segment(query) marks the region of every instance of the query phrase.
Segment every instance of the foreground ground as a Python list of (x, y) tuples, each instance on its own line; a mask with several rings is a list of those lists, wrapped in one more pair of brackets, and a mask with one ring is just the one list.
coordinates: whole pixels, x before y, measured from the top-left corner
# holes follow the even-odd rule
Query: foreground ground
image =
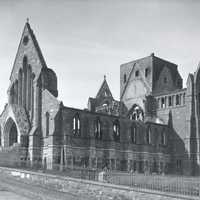
[(30, 200), (30, 199), (14, 193), (7, 190), (7, 188), (0, 186), (0, 200)]
[[(0, 179), (0, 200), (48, 200), (56, 200), (54, 199), (61, 200), (81, 200), (85, 199), (85, 197), (81, 197), (77, 195), (68, 193), (64, 193), (53, 190), (47, 189), (37, 186), (30, 184), (26, 184), (22, 182), (6, 176), (1, 174)], [(87, 198), (88, 200), (92, 200), (92, 198)]]
[[(35, 185), (32, 183), (28, 184), (21, 180), (7, 175), (1, 172), (0, 177), (0, 200), (53, 200), (57, 199), (58, 200), (105, 200), (147, 200), (173, 200), (177, 199), (178, 200), (180, 198), (176, 198), (165, 196), (164, 196), (157, 194), (153, 194), (146, 192), (142, 193), (142, 192), (133, 192), (131, 196), (121, 195), (120, 196), (118, 192), (113, 193), (112, 189), (107, 190), (106, 186), (104, 189), (96, 191), (89, 191), (87, 187), (83, 188), (78, 188), (64, 192), (54, 190), (53, 188), (46, 188), (42, 186)], [(183, 198), (186, 199), (190, 199), (188, 198)]]

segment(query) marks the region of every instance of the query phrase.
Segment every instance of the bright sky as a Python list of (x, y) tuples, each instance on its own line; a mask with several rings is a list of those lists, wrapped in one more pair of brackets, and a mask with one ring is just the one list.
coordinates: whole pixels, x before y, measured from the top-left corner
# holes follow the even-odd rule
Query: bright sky
[(85, 108), (89, 96), (95, 96), (103, 80), (103, 75), (107, 74), (107, 80), (114, 97), (119, 100), (119, 64), (147, 56), (154, 52), (156, 56), (166, 59), (179, 65), (179, 70), (183, 78), (185, 84), (189, 72), (194, 72), (200, 60), (200, 1), (196, 0), (177, 0), (172, 1), (154, 0), (143, 1), (125, 0), (47, 0), (40, 1), (34, 0), (6, 0), (8, 1), (0, 0), (0, 94), (0, 112), (7, 101), (7, 89), (9, 85), (9, 78), (26, 18), (29, 17), (31, 26), (35, 34), (40, 46), (47, 64), (51, 68), (56, 72), (58, 79), (59, 100), (63, 101), (64, 105), (80, 108)]

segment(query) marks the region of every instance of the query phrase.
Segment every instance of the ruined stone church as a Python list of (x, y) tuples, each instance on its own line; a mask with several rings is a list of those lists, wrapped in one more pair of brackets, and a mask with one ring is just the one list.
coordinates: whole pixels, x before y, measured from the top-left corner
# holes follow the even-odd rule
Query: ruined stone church
[[(114, 100), (105, 77), (102, 84), (95, 97), (88, 97), (88, 108), (82, 110), (68, 107), (58, 100), (57, 79), (56, 73), (47, 66), (34, 33), (27, 21), (24, 28), (10, 77), (10, 85), (7, 91), (8, 95), (8, 102), (0, 116), (0, 161), (3, 156), (11, 160), (16, 159), (27, 161), (33, 164), (37, 162), (48, 169), (52, 169), (58, 165), (71, 168), (82, 167), (93, 169), (101, 169), (106, 167), (112, 170), (128, 171), (132, 170), (141, 173), (156, 173), (175, 174), (196, 175), (200, 174), (200, 79), (199, 65), (195, 74), (189, 74), (187, 81), (186, 88), (183, 88), (182, 80), (176, 64), (157, 57), (153, 53), (149, 56), (120, 65), (120, 100)], [(11, 157), (16, 152), (20, 152), (19, 156)]]

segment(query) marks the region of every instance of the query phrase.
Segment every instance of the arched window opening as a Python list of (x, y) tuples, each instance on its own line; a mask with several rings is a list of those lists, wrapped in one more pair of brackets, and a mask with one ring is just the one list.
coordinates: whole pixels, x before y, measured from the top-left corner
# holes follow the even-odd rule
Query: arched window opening
[(114, 140), (116, 141), (120, 141), (120, 125), (118, 120), (116, 120), (115, 122), (114, 120), (113, 126), (113, 130)]
[(176, 105), (180, 105), (180, 95), (177, 94), (176, 97)]
[(138, 120), (143, 121), (144, 119), (144, 113), (142, 109), (142, 108), (137, 105), (134, 105), (130, 111), (129, 112), (129, 119), (131, 120), (133, 120), (140, 121)]
[(147, 144), (151, 144), (151, 131), (150, 127), (148, 127), (146, 133), (146, 142)]
[(74, 135), (80, 135), (80, 130), (81, 128), (79, 115), (77, 114), (76, 114), (73, 119), (73, 131)]
[(133, 126), (131, 128), (131, 140), (133, 144), (136, 144), (137, 142), (136, 127), (134, 126)]
[(14, 104), (18, 104), (18, 80), (16, 80), (13, 85), (13, 102)]
[(126, 74), (124, 74), (124, 78), (123, 82), (126, 83), (127, 79)]
[(3, 126), (4, 142), (4, 146), (6, 147), (13, 146), (14, 144), (19, 142), (20, 144), (20, 140), (18, 140), (18, 132), (16, 124), (12, 118), (11, 117), (8, 119), (7, 120), (4, 127)]
[(109, 106), (109, 102), (108, 101), (104, 101), (102, 105), (106, 107)]
[(32, 74), (32, 70), (30, 65), (28, 65), (27, 70), (27, 81), (26, 85), (27, 83), (26, 90), (27, 90), (26, 93), (26, 106), (27, 110), (30, 110), (31, 108), (31, 96), (32, 90), (31, 92), (32, 88), (31, 89), (32, 85), (31, 87), (32, 83), (32, 79), (31, 81), (32, 77), (31, 78)]
[(181, 87), (180, 88), (182, 87), (182, 81), (183, 80), (179, 79), (177, 81), (177, 87)]
[(31, 119), (33, 119), (34, 113), (34, 84), (33, 86), (34, 82), (35, 75), (33, 72), (31, 75)]
[(18, 104), (21, 105), (22, 105), (22, 70), (21, 67), (18, 73)]
[(152, 172), (157, 172), (158, 170), (158, 168), (156, 160), (154, 159), (153, 163), (153, 167)]
[(74, 116), (73, 121), (73, 130), (77, 129), (76, 128), (76, 118)]
[(183, 95), (183, 103), (185, 106), (185, 92)]
[(182, 169), (182, 160), (178, 159), (176, 162), (176, 167), (178, 172), (179, 170), (179, 173)]
[(49, 135), (49, 123), (50, 117), (49, 112), (46, 112), (46, 137), (50, 136)]
[(161, 134), (161, 145), (166, 145), (166, 139), (164, 130)]
[(165, 98), (163, 96), (161, 99), (161, 108), (165, 108), (166, 107)]
[(169, 96), (168, 99), (168, 106), (172, 106), (172, 96)]
[(23, 58), (23, 66), (26, 66), (28, 61), (26, 54)]
[(16, 143), (17, 143), (17, 128), (15, 124), (16, 123), (13, 123), (10, 129), (9, 136), (9, 146), (11, 146)]
[(23, 67), (22, 82), (22, 104), (25, 109), (26, 107), (27, 92), (27, 58), (28, 57), (24, 56), (23, 61)]
[(23, 44), (26, 45), (28, 44), (29, 39), (28, 35), (25, 35), (23, 39)]
[(102, 133), (101, 126), (101, 122), (99, 118), (98, 117), (95, 121), (95, 138), (98, 139), (102, 139)]
[(138, 77), (139, 75), (139, 71), (138, 69), (135, 73), (135, 77)]
[(12, 104), (14, 104), (14, 85), (13, 83), (10, 89), (9, 103)]
[(167, 82), (167, 77), (164, 77), (164, 81), (162, 81), (166, 84), (168, 81)]
[(145, 70), (145, 77), (148, 77), (149, 73), (150, 75), (150, 70), (151, 69), (147, 68)]

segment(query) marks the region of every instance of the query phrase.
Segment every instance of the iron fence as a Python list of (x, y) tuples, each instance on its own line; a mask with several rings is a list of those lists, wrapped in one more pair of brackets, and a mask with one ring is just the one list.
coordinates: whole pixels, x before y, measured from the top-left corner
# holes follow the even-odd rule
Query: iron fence
[(154, 174), (148, 175), (136, 173), (115, 171), (91, 169), (87, 168), (69, 168), (65, 166), (58, 164), (53, 164), (52, 166), (53, 170), (49, 170), (44, 167), (41, 162), (35, 162), (31, 163), (28, 161), (3, 162), (0, 161), (0, 166), (6, 167), (23, 169), (45, 173), (53, 174), (56, 175), (82, 179), (96, 181), (101, 181), (106, 182), (111, 184), (120, 185), (126, 186), (143, 190), (145, 189), (176, 194), (189, 196), (200, 197), (200, 177), (173, 176), (166, 175), (162, 175)]

